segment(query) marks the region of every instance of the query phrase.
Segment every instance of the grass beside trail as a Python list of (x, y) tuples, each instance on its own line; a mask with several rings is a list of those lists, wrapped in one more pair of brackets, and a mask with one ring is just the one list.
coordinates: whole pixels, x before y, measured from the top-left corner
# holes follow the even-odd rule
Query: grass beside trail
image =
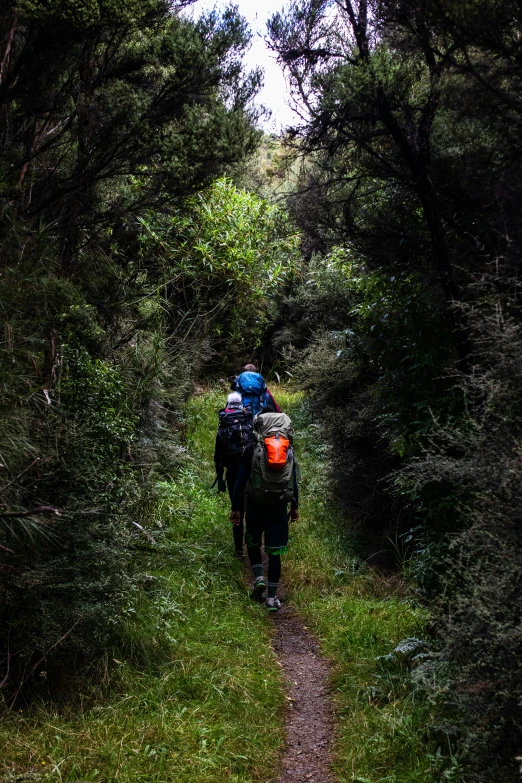
[(307, 625), (319, 636), (323, 651), (332, 660), (334, 695), (339, 717), (336, 735), (336, 770), (342, 783), (434, 783), (457, 780), (458, 764), (437, 754), (437, 742), (427, 734), (427, 727), (433, 724), (433, 709), (417, 691), (410, 677), (406, 661), (392, 652), (399, 642), (409, 637), (422, 636), (427, 622), (427, 614), (414, 599), (405, 583), (397, 576), (381, 576), (356, 557), (353, 535), (331, 500), (327, 482), (325, 445), (320, 442), (320, 431), (307, 416), (302, 396), (278, 391), (275, 396), (292, 418), (296, 431), (296, 448), (301, 470), (300, 493), (300, 521), (291, 527), (291, 546), (283, 567), (289, 590), (289, 597), (307, 619)]
[(202, 783), (267, 781), (276, 767), (282, 732), (281, 720), (284, 695), (269, 643), (269, 621), (263, 608), (250, 602), (245, 589), (241, 565), (234, 560), (227, 502), (209, 489), (214, 477), (212, 459), (217, 419), (216, 412), (225, 398), (222, 392), (193, 398), (188, 407), (188, 447), (190, 459), (176, 482), (162, 484), (152, 532), (159, 542), (141, 558), (136, 603), (126, 619), (128, 640), (124, 651), (116, 651), (109, 663), (112, 683), (102, 698), (81, 700), (67, 710), (34, 705), (0, 723), (0, 781), (102, 781), (109, 783)]
[[(0, 781), (103, 781), (107, 783), (266, 783), (276, 771), (281, 739), (284, 693), (269, 644), (270, 620), (263, 607), (252, 603), (246, 594), (241, 565), (233, 559), (227, 500), (209, 489), (213, 479), (212, 458), (218, 411), (225, 393), (214, 391), (192, 399), (187, 410), (189, 460), (176, 481), (162, 483), (152, 531), (159, 541), (141, 557), (135, 604), (127, 617), (127, 644), (109, 662), (111, 682), (103, 697), (79, 699), (69, 711), (34, 705), (0, 723)], [(290, 598), (300, 609), (334, 665), (333, 684), (339, 718), (336, 735), (336, 769), (342, 783), (435, 783), (458, 780), (454, 770), (445, 768), (424, 728), (432, 722), (429, 706), (417, 695), (403, 663), (375, 660), (390, 653), (402, 638), (422, 634), (427, 619), (400, 579), (381, 577), (356, 558), (349, 530), (328, 498), (325, 448), (313, 423), (308, 419), (301, 395), (278, 389), (275, 395), (292, 417), (297, 431), (296, 444), (301, 467), (300, 521), (291, 527), (291, 547), (282, 567)]]

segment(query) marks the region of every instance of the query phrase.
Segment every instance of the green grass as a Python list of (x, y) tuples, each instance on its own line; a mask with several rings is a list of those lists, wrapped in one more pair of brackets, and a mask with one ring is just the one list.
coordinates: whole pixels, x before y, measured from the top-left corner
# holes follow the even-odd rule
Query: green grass
[(336, 755), (335, 766), (340, 781), (372, 783), (430, 783), (451, 779), (457, 763), (436, 756), (438, 741), (427, 732), (435, 720), (433, 709), (419, 693), (412, 682), (406, 664), (399, 660), (383, 661), (375, 660), (390, 653), (405, 637), (423, 637), (428, 617), (425, 610), (418, 605), (406, 583), (397, 575), (383, 576), (357, 558), (355, 537), (330, 496), (327, 479), (325, 446), (320, 441), (320, 433), (308, 417), (301, 395), (279, 392), (275, 396), (292, 418), (296, 431), (296, 448), (302, 475), (300, 485), (300, 519), (291, 529), (291, 546), (283, 567), (290, 587), (289, 596), (305, 617), (308, 625), (320, 639), (323, 652), (333, 663), (332, 685), (339, 717), (336, 734)]
[(209, 489), (213, 479), (212, 453), (217, 420), (216, 415), (224, 394), (215, 393), (194, 399), (188, 407), (190, 461), (176, 482), (160, 485), (160, 503), (155, 512), (159, 544), (140, 560), (139, 590), (127, 620), (126, 643), (110, 660), (111, 684), (106, 694), (83, 708), (81, 699), (69, 710), (40, 706), (12, 716), (0, 724), (0, 781), (15, 779), (16, 775), (32, 773), (41, 781), (89, 781), (205, 783), (224, 780), (235, 783), (266, 782), (277, 765), (282, 729), (281, 725), (284, 694), (269, 642), (269, 622), (262, 609), (249, 601), (240, 564), (234, 560), (227, 502)]
[[(109, 783), (221, 783), (266, 783), (275, 775), (283, 730), (284, 692), (270, 646), (270, 619), (248, 599), (240, 564), (233, 559), (227, 500), (209, 489), (213, 479), (212, 458), (218, 409), (224, 400), (223, 392), (214, 390), (191, 400), (187, 408), (189, 462), (176, 481), (159, 485), (160, 500), (153, 513), (159, 543), (140, 557), (135, 603), (126, 617), (126, 641), (107, 664), (109, 686), (97, 699), (79, 697), (69, 709), (35, 706), (0, 723), (0, 782), (30, 773), (36, 781), (105, 781)], [(426, 729), (433, 721), (432, 708), (417, 694), (404, 664), (375, 660), (387, 654), (405, 637), (422, 635), (427, 618), (399, 577), (381, 576), (358, 559), (352, 534), (329, 496), (325, 467), (327, 455), (316, 427), (308, 420), (301, 396), (278, 387), (276, 397), (292, 417), (297, 431), (296, 442), (301, 468), (301, 519), (291, 527), (291, 547), (282, 564), (291, 599), (300, 609), (333, 665), (332, 684), (338, 712), (335, 765), (340, 781), (370, 783), (440, 783), (459, 779), (443, 758), (437, 758), (437, 744)]]

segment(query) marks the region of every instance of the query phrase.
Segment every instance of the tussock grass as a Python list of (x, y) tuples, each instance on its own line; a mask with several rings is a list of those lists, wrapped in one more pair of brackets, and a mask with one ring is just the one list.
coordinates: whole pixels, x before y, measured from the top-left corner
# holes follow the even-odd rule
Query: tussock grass
[(153, 531), (158, 543), (139, 557), (136, 599), (125, 619), (125, 641), (109, 662), (110, 684), (103, 696), (76, 699), (73, 707), (58, 709), (34, 705), (0, 723), (0, 781), (10, 781), (24, 774), (37, 781), (87, 781), (167, 783), (266, 782), (277, 766), (284, 694), (269, 642), (269, 622), (262, 609), (249, 600), (244, 584), (241, 564), (234, 560), (227, 502), (209, 489), (213, 479), (212, 457), (218, 410), (225, 396), (217, 391), (194, 399), (188, 406), (188, 441), (189, 461), (175, 481), (160, 484)]

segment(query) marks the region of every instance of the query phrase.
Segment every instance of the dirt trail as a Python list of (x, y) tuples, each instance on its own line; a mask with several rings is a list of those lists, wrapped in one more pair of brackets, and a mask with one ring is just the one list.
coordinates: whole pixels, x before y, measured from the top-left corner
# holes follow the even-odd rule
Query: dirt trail
[(275, 632), (273, 647), (288, 683), (288, 709), (286, 725), (286, 744), (281, 764), (281, 771), (277, 783), (334, 783), (334, 775), (329, 771), (332, 759), (333, 711), (328, 685), (329, 663), (320, 653), (318, 640), (307, 630), (301, 617), (286, 604), (274, 617)]
[[(283, 575), (278, 592), (283, 608), (271, 615), (274, 627), (272, 646), (287, 683), (287, 693), (288, 707), (285, 725), (285, 745), (280, 764), (280, 771), (277, 778), (271, 778), (271, 783), (335, 783), (336, 777), (331, 771), (334, 728), (333, 705), (328, 682), (330, 667), (328, 660), (321, 654), (318, 639), (307, 629), (303, 617), (288, 603)], [(252, 574), (246, 556), (244, 562), (246, 583), (252, 585)], [(266, 576), (268, 559), (263, 550), (262, 558)]]

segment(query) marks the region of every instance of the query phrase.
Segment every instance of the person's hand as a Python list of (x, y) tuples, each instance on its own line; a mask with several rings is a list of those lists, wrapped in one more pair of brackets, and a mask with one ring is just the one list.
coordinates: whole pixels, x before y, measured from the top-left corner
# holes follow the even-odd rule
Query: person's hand
[(234, 511), (234, 510), (230, 512), (230, 520), (234, 526), (239, 526), (241, 521), (240, 516), (240, 512), (238, 511)]
[(290, 514), (290, 520), (293, 522), (298, 520), (299, 518), (299, 513), (297, 509), (291, 509)]
[(227, 489), (227, 486), (226, 481), (223, 476), (219, 477), (218, 478), (217, 486), (218, 488), (218, 494), (221, 493), (225, 493)]

